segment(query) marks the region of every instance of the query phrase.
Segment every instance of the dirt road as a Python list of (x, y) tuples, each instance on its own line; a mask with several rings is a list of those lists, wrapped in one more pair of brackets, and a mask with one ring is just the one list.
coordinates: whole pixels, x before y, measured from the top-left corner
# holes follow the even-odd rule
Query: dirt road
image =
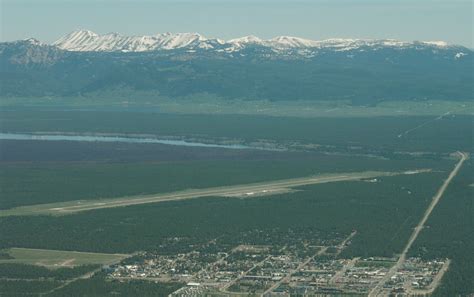
[(447, 116), (449, 116), (452, 112), (453, 111), (449, 111), (433, 119), (427, 121), (413, 128), (407, 130), (401, 133), (396, 137), (401, 138), (405, 136), (414, 131), (434, 122), (442, 119)]

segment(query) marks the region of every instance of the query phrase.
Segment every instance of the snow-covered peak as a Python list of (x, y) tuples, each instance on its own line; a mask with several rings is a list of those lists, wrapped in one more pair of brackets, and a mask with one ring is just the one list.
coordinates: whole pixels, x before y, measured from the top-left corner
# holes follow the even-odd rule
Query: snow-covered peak
[(269, 40), (268, 43), (270, 45), (283, 48), (301, 48), (316, 47), (317, 45), (317, 41), (295, 37), (287, 36), (279, 36)]
[(38, 40), (34, 38), (27, 38), (29, 39), (25, 39), (25, 41), (32, 45), (42, 45), (42, 43)]
[(97, 34), (91, 31), (87, 30), (78, 30), (70, 33), (62, 37), (52, 44), (57, 46), (62, 49), (73, 51), (80, 51), (85, 50), (85, 44), (90, 44), (94, 42), (98, 38)]
[(250, 36), (244, 36), (242, 37), (229, 40), (228, 43), (239, 43), (243, 44), (252, 43), (261, 43), (262, 41), (263, 40), (253, 35), (248, 35)]
[(248, 35), (250, 36), (246, 36), (229, 40), (229, 41), (226, 42), (234, 49), (239, 49), (249, 45), (263, 45), (264, 43), (265, 42), (261, 39), (253, 35)]
[(179, 33), (175, 34), (167, 33), (165, 34), (159, 34), (154, 36), (155, 38), (156, 44), (158, 48), (167, 49), (173, 49), (185, 47), (189, 46), (194, 44), (194, 45), (198, 46), (198, 43), (207, 41), (207, 38), (197, 33)]
[(58, 42), (62, 40), (68, 40), (83, 41), (90, 38), (95, 38), (99, 35), (89, 30), (76, 30), (64, 36), (57, 41), (55, 42)]

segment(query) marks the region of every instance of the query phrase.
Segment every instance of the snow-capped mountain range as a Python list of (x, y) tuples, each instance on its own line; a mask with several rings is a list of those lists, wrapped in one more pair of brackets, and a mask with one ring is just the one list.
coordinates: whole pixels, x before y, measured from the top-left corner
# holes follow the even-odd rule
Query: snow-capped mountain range
[(462, 100), (472, 98), (471, 78), (474, 53), (471, 49), (442, 42), (407, 42), (394, 40), (332, 39), (317, 41), (294, 37), (282, 36), (266, 40), (253, 36), (248, 36), (226, 41), (214, 38), (208, 38), (196, 33), (166, 33), (147, 36), (123, 36), (115, 33), (99, 35), (89, 31), (81, 30), (70, 33), (52, 44), (44, 44), (34, 38), (0, 43), (0, 83), (1, 93), (11, 96), (76, 96), (101, 92), (150, 92), (173, 98), (189, 97), (205, 95), (226, 98), (276, 100), (351, 100), (356, 104), (374, 104), (382, 100), (416, 100), (423, 99)]
[(200, 49), (213, 50), (220, 52), (236, 52), (249, 47), (256, 46), (268, 48), (277, 51), (293, 50), (330, 49), (338, 51), (346, 51), (364, 47), (379, 48), (393, 47), (394, 48), (403, 48), (415, 46), (426, 46), (442, 48), (450, 47), (447, 43), (441, 41), (415, 42), (407, 42), (389, 39), (330, 39), (318, 41), (295, 37), (285, 36), (281, 36), (266, 40), (253, 36), (247, 36), (226, 41), (216, 38), (207, 38), (197, 33), (162, 33), (154, 35), (144, 36), (124, 36), (117, 33), (112, 33), (100, 35), (88, 30), (78, 30), (64, 36), (53, 43), (58, 48), (69, 51), (90, 51), (113, 52), (141, 52), (163, 50), (183, 49), (192, 51)]

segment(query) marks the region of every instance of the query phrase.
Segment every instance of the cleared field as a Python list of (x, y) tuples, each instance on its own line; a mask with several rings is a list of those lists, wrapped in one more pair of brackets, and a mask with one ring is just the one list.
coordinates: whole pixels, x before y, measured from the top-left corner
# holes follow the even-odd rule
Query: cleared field
[(218, 187), (203, 189), (192, 189), (183, 191), (154, 195), (147, 195), (109, 199), (72, 201), (56, 203), (26, 206), (0, 211), (0, 216), (29, 215), (39, 215), (43, 214), (56, 215), (65, 215), (89, 210), (118, 207), (141, 204), (181, 200), (203, 197), (252, 197), (254, 193), (263, 193), (270, 195), (284, 191), (296, 187), (315, 184), (344, 181), (355, 181), (365, 179), (371, 179), (382, 176), (390, 176), (408, 174), (415, 174), (431, 171), (428, 169), (416, 170), (398, 172), (388, 172), (372, 171), (352, 173), (347, 173), (329, 174), (299, 178), (267, 182), (224, 187)]
[(76, 266), (92, 264), (110, 264), (115, 263), (129, 256), (125, 254), (116, 254), (94, 253), (68, 251), (22, 248), (12, 248), (5, 251), (14, 259), (1, 259), (0, 264), (5, 263), (11, 263), (35, 265), (43, 266), (49, 268), (73, 267)]

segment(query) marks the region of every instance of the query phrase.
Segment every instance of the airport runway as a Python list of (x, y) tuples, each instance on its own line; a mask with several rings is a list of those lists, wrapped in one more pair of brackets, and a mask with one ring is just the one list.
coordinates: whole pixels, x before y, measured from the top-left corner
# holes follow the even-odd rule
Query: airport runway
[(322, 175), (257, 183), (201, 189), (193, 189), (169, 193), (103, 199), (72, 201), (25, 206), (0, 211), (0, 216), (25, 215), (38, 215), (42, 214), (59, 215), (64, 215), (84, 211), (107, 208), (120, 207), (133, 205), (190, 199), (204, 197), (220, 197), (249, 198), (282, 193), (297, 187), (308, 185), (333, 182), (348, 181), (354, 181), (364, 179), (372, 179), (377, 177), (419, 173), (431, 171), (428, 169), (427, 169), (400, 172), (387, 172), (373, 171), (349, 173), (327, 174)]

